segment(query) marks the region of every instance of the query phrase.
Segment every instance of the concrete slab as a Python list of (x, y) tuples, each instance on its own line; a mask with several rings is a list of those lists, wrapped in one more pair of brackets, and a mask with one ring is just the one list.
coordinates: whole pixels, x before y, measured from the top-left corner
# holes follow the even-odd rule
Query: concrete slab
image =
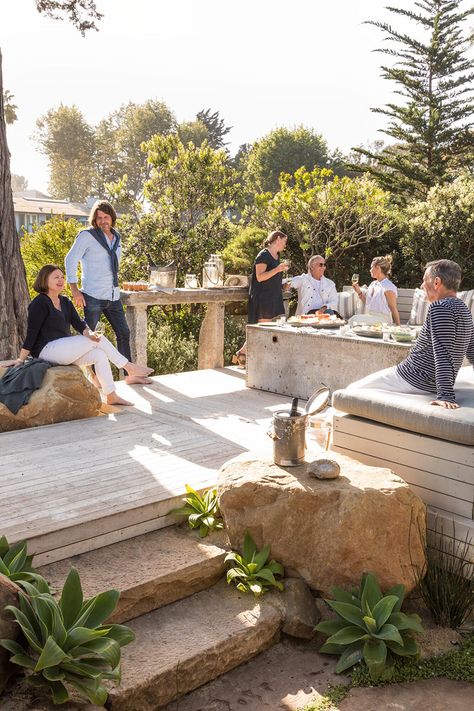
[(300, 329), (287, 326), (281, 327), (271, 327), (260, 325), (247, 326), (247, 386), (276, 393), (307, 399), (322, 382), (332, 391), (343, 388), (351, 383), (376, 371), (398, 364), (407, 356), (410, 349), (410, 345), (391, 342), (385, 342), (380, 339), (341, 336), (338, 330), (323, 331), (314, 329), (307, 333)]

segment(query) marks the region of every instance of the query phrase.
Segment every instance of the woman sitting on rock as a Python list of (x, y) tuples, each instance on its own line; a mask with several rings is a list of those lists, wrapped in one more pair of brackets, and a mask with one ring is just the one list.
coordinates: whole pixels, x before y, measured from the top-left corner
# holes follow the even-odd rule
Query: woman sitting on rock
[[(39, 293), (28, 306), (27, 334), (18, 359), (11, 364), (20, 365), (31, 355), (58, 365), (94, 365), (99, 382), (108, 404), (119, 405), (133, 404), (117, 396), (109, 361), (119, 368), (125, 368), (130, 375), (144, 377), (152, 373), (153, 369), (129, 362), (112, 344), (108, 339), (92, 331), (79, 316), (72, 302), (60, 292), (64, 289), (65, 281), (63, 273), (57, 265), (48, 264), (41, 268), (32, 287)], [(70, 330), (71, 325), (81, 335), (71, 335)]]

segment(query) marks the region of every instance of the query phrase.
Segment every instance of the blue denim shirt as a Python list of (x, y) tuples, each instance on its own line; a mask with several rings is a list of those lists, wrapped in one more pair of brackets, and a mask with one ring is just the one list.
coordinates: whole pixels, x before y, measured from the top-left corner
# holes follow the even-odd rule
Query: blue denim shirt
[[(109, 255), (86, 229), (79, 233), (74, 243), (65, 258), (66, 276), (68, 283), (78, 283), (78, 264), (81, 263), (81, 290), (92, 297), (103, 300), (118, 300), (120, 296), (120, 287), (113, 287), (113, 277)], [(117, 255), (119, 262), (121, 257), (121, 245), (118, 246)], [(114, 237), (111, 246), (116, 242)]]

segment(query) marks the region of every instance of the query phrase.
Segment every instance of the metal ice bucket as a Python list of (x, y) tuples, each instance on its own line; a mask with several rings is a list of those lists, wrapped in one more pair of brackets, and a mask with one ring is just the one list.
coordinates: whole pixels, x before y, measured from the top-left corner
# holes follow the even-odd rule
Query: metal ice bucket
[(274, 413), (272, 427), (267, 433), (273, 441), (273, 457), (275, 464), (282, 466), (297, 466), (304, 463), (306, 443), (305, 438), (307, 418), (322, 410), (326, 406), (330, 396), (329, 389), (323, 384), (314, 392), (308, 401), (303, 412), (298, 411), (294, 416), (290, 412), (281, 410)]
[(274, 462), (281, 466), (298, 466), (304, 462), (305, 452), (305, 438), (306, 422), (307, 416), (302, 414), (291, 416), (287, 411), (277, 411), (273, 416), (273, 429), (268, 433), (273, 441), (273, 452)]
[(166, 288), (176, 288), (177, 271), (176, 266), (150, 266), (150, 285), (159, 286)]

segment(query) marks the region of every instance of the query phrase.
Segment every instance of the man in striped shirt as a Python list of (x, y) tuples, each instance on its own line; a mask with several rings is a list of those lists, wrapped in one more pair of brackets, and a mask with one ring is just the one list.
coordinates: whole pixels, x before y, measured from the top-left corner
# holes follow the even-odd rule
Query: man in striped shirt
[(443, 259), (431, 262), (426, 265), (422, 286), (430, 305), (425, 322), (415, 344), (408, 357), (397, 366), (380, 371), (350, 385), (348, 389), (368, 388), (403, 393), (418, 393), (427, 392), (434, 393), (437, 397), (429, 404), (451, 409), (459, 408), (455, 398), (454, 385), (456, 377), (465, 357), (474, 365), (474, 327), (471, 312), (467, 307), (456, 295), (461, 279), (461, 270), (458, 264), (450, 260)]

